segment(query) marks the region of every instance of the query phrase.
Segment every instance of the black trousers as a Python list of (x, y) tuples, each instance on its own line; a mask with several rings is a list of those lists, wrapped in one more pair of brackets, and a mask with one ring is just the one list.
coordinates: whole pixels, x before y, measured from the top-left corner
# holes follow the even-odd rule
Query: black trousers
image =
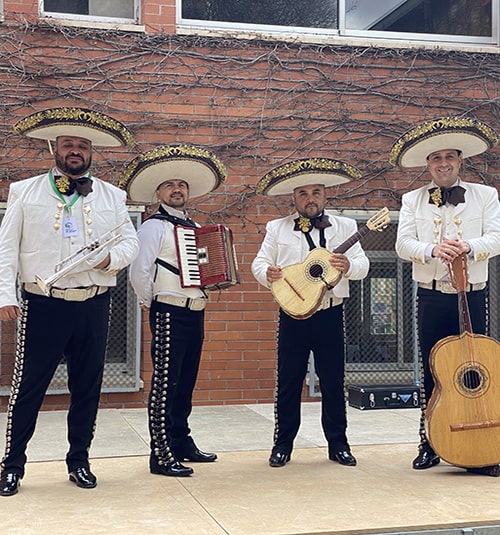
[(151, 452), (152, 460), (161, 464), (172, 461), (176, 457), (183, 457), (194, 444), (188, 423), (188, 419), (192, 410), (192, 396), (198, 374), (204, 335), (204, 311), (192, 311), (188, 309), (153, 301), (150, 310), (150, 326), (152, 334), (151, 352), (153, 367), (153, 373), (148, 405), (149, 428), (151, 440)]
[[(457, 294), (447, 294), (436, 291), (419, 288), (417, 292), (418, 314), (418, 333), (420, 353), (420, 379), (423, 387), (421, 408), (422, 407), (420, 430), (421, 443), (426, 443), (427, 439), (425, 435), (424, 420), (426, 406), (434, 388), (434, 380), (430, 368), (429, 360), (432, 348), (440, 340), (448, 336), (461, 335), (460, 328), (458, 298)], [(486, 290), (467, 292), (467, 301), (471, 319), (472, 329), (475, 334), (486, 334)]]
[(64, 355), (67, 363), (70, 404), (67, 420), (69, 448), (66, 458), (68, 471), (81, 467), (88, 467), (88, 452), (93, 438), (102, 382), (109, 317), (109, 291), (84, 302), (73, 302), (25, 293), (21, 307), (22, 316), (18, 336), (15, 367), (11, 394), (8, 408), (6, 446), (5, 455), (2, 461), (2, 470), (23, 475), (26, 461), (26, 447), (34, 432), (38, 413), (51, 380), (60, 361)]
[(313, 351), (315, 367), (322, 396), (321, 403), (322, 414), (321, 419), (322, 426), (330, 451), (334, 452), (348, 447), (346, 432), (347, 427), (346, 408), (344, 388), (345, 360), (343, 318), (343, 305), (316, 312), (309, 319), (297, 320), (280, 310), (278, 332), (277, 375), (275, 405), (275, 424), (273, 452), (291, 453), (293, 446), (293, 442), (299, 430), (301, 418), (301, 394), (310, 352)]

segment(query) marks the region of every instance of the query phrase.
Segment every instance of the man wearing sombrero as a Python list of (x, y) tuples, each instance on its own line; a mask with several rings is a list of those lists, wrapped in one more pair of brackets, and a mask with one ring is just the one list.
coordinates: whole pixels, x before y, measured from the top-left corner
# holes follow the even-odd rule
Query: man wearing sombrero
[[(128, 265), (138, 252), (138, 241), (127, 211), (126, 194), (116, 187), (91, 175), (92, 146), (116, 146), (128, 144), (132, 141), (131, 133), (119, 122), (104, 114), (81, 108), (54, 108), (35, 113), (18, 122), (14, 128), (17, 133), (36, 139), (55, 141), (54, 154), (55, 164), (48, 173), (11, 183), (7, 206), (0, 230), (0, 321), (19, 320), (15, 368), (8, 408), (5, 454), (1, 464), (0, 495), (9, 496), (16, 494), (25, 470), (27, 444), (34, 432), (38, 412), (53, 375), (63, 355), (67, 361), (70, 402), (68, 417), (68, 433), (69, 449), (66, 460), (70, 481), (83, 488), (94, 488), (97, 483), (89, 464), (89, 451), (94, 433), (104, 366), (110, 300), (108, 288), (116, 285), (116, 273)], [(57, 263), (67, 259), (62, 276), (48, 286), (44, 281), (52, 280)], [(105, 247), (94, 249), (101, 237), (115, 235), (115, 227), (120, 234)], [(21, 281), (21, 300), (18, 304), (17, 276)]]
[(151, 350), (153, 373), (148, 404), (148, 412), (151, 447), (149, 465), (151, 473), (166, 476), (183, 477), (192, 475), (194, 470), (181, 462), (214, 462), (217, 454), (200, 451), (191, 436), (188, 421), (192, 408), (192, 396), (199, 368), (204, 336), (204, 311), (207, 301), (204, 291), (199, 287), (182, 287), (177, 246), (174, 231), (175, 226), (198, 227), (187, 215), (186, 206), (188, 199), (204, 195), (214, 190), (225, 181), (226, 169), (218, 158), (205, 149), (190, 145), (159, 146), (136, 157), (125, 169), (121, 183), (127, 190), (131, 199), (145, 204), (160, 203), (158, 212), (145, 221), (139, 228), (140, 252), (130, 269), (130, 281), (140, 301), (141, 308), (148, 312), (152, 335)]
[[(419, 125), (407, 132), (396, 141), (390, 153), (390, 162), (403, 168), (426, 167), (432, 179), (430, 183), (403, 195), (395, 250), (401, 258), (413, 262), (413, 278), (418, 285), (417, 295), (418, 311), (418, 332), (422, 394), (419, 452), (412, 465), (415, 470), (427, 469), (439, 464), (440, 458), (431, 445), (425, 426), (427, 405), (434, 390), (434, 380), (429, 364), (431, 351), (437, 342), (449, 336), (459, 335), (461, 322), (456, 289), (450, 281), (449, 265), (465, 252), (467, 260), (468, 282), (465, 289), (474, 334), (484, 334), (486, 330), (486, 308), (488, 269), (488, 259), (500, 253), (500, 206), (496, 189), (482, 184), (464, 182), (460, 175), (463, 158), (483, 153), (499, 142), (495, 132), (482, 122), (466, 117), (442, 117)], [(499, 466), (468, 468), (471, 472), (495, 476), (500, 474)]]
[[(335, 253), (327, 254), (329, 264), (339, 272), (340, 280), (325, 292), (319, 305), (312, 315), (297, 317), (286, 312), (280, 306), (278, 334), (274, 440), (269, 462), (270, 467), (282, 467), (290, 461), (294, 441), (300, 425), (301, 394), (309, 357), (312, 350), (322, 396), (322, 426), (328, 445), (328, 459), (347, 466), (356, 466), (356, 460), (350, 449), (346, 435), (347, 423), (344, 389), (345, 361), (343, 317), (343, 300), (349, 296), (349, 280), (363, 279), (368, 274), (369, 262), (359, 243), (355, 243), (345, 254)], [(361, 177), (358, 170), (346, 163), (328, 158), (299, 159), (282, 165), (267, 173), (257, 184), (256, 193), (267, 195), (291, 195), (296, 212), (289, 216), (268, 222), (264, 239), (259, 251), (252, 263), (252, 273), (260, 284), (269, 288), (283, 277), (283, 269), (304, 261), (311, 251), (318, 247), (331, 251), (356, 233), (357, 225), (353, 219), (337, 216), (325, 210), (327, 199), (326, 188)]]

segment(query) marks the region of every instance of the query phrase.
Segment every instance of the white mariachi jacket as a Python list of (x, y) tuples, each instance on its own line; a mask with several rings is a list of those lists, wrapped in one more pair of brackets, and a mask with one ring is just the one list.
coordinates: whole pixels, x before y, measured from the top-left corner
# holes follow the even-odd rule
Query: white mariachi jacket
[[(303, 262), (310, 252), (308, 243), (302, 232), (293, 230), (295, 225), (294, 219), (298, 217), (297, 213), (283, 218), (270, 221), (266, 226), (266, 234), (259, 251), (252, 263), (252, 272), (257, 281), (262, 285), (268, 288), (270, 287), (266, 277), (268, 267), (275, 266), (286, 267), (290, 265)], [(335, 287), (326, 293), (324, 297), (336, 296), (338, 304), (349, 295), (349, 279), (358, 280), (365, 278), (369, 269), (369, 261), (360, 245), (357, 241), (345, 254), (349, 258), (350, 264), (349, 272), (342, 277)], [(345, 217), (336, 216), (329, 212), (325, 211), (332, 226), (325, 228), (326, 249), (332, 251), (357, 232), (357, 225), (355, 220)], [(320, 247), (320, 233), (317, 228), (313, 228), (310, 234), (315, 246)]]
[(403, 259), (413, 262), (413, 280), (427, 284), (433, 280), (446, 280), (449, 268), (436, 258), (426, 258), (425, 253), (430, 244), (438, 243), (445, 237), (452, 239), (463, 239), (471, 245), (472, 251), (468, 259), (468, 280), (472, 284), (486, 282), (488, 278), (488, 259), (500, 253), (500, 206), (497, 189), (482, 184), (468, 183), (460, 181), (460, 185), (465, 189), (465, 202), (456, 206), (450, 205), (439, 207), (429, 203), (429, 189), (434, 185), (432, 183), (403, 195), (396, 242), (396, 252)]
[[(35, 275), (45, 279), (53, 275), (56, 264), (107, 233), (121, 223), (126, 222), (116, 231), (123, 239), (109, 250), (111, 263), (104, 271), (83, 266), (60, 279), (55, 286), (63, 288), (116, 285), (116, 273), (128, 265), (138, 253), (139, 245), (135, 229), (130, 220), (126, 204), (126, 193), (116, 187), (92, 176), (92, 191), (85, 197), (80, 197), (68, 211), (64, 206), (72, 201), (59, 197), (54, 190), (47, 173), (11, 184), (6, 211), (0, 230), (0, 306), (17, 305), (17, 292), (16, 285), (18, 273), (22, 283), (35, 282)], [(63, 237), (66, 215), (72, 217), (72, 226), (77, 229), (74, 236)]]

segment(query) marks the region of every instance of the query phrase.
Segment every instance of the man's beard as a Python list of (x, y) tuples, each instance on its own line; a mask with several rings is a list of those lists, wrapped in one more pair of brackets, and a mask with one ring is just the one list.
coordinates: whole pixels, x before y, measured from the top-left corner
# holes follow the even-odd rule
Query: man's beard
[[(322, 214), (324, 209), (320, 209), (316, 206), (310, 206), (309, 210), (306, 209), (302, 210), (298, 210), (299, 215), (306, 218), (311, 218), (316, 217)], [(312, 209), (312, 212), (308, 211), (311, 209)]]
[(92, 158), (90, 157), (88, 162), (83, 161), (81, 166), (71, 168), (67, 166), (65, 160), (55, 151), (55, 161), (58, 168), (64, 173), (68, 175), (76, 177), (80, 176), (84, 174), (88, 171), (90, 167), (92, 162)]

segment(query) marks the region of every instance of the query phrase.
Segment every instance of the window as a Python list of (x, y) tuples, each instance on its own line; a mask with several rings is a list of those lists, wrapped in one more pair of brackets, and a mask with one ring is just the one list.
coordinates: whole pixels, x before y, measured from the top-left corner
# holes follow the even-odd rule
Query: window
[(54, 17), (61, 17), (82, 20), (89, 19), (101, 21), (108, 21), (128, 23), (137, 23), (138, 4), (140, 0), (40, 0), (40, 8), (42, 15)]
[(368, 36), (376, 32), (389, 32), (413, 34), (419, 38), (434, 36), (462, 36), (468, 40), (476, 38), (480, 41), (488, 41), (492, 36), (492, 0), (438, 0), (380, 0), (345, 0), (345, 33), (355, 35), (361, 33)]
[(346, 369), (348, 382), (362, 384), (375, 384), (383, 382), (402, 383), (414, 383), (418, 356), (416, 352), (415, 332), (414, 283), (412, 279), (412, 267), (410, 262), (405, 262), (398, 258), (394, 250), (397, 231), (397, 222), (388, 225), (383, 232), (372, 232), (365, 235), (360, 242), (370, 260), (370, 270), (367, 278), (357, 281), (350, 281), (350, 297), (344, 303), (346, 346)]
[(271, 32), (317, 33), (345, 36), (407, 40), (498, 44), (499, 0), (296, 0), (292, 3), (288, 0), (253, 0), (249, 2), (245, 0), (180, 0), (179, 22), (191, 25), (218, 28), (252, 30), (262, 32), (266, 26)]
[(245, 0), (182, 0), (182, 18), (188, 19), (262, 25), (320, 28), (337, 29), (337, 2), (333, 0), (296, 0), (292, 3), (288, 0), (253, 0), (249, 2)]
[(310, 28), (338, 29), (338, 9), (336, 0), (295, 0), (291, 2), (287, 0), (253, 0), (249, 2), (245, 0), (182, 0), (182, 19), (188, 19), (226, 23), (264, 26), (262, 25), (275, 26)]

